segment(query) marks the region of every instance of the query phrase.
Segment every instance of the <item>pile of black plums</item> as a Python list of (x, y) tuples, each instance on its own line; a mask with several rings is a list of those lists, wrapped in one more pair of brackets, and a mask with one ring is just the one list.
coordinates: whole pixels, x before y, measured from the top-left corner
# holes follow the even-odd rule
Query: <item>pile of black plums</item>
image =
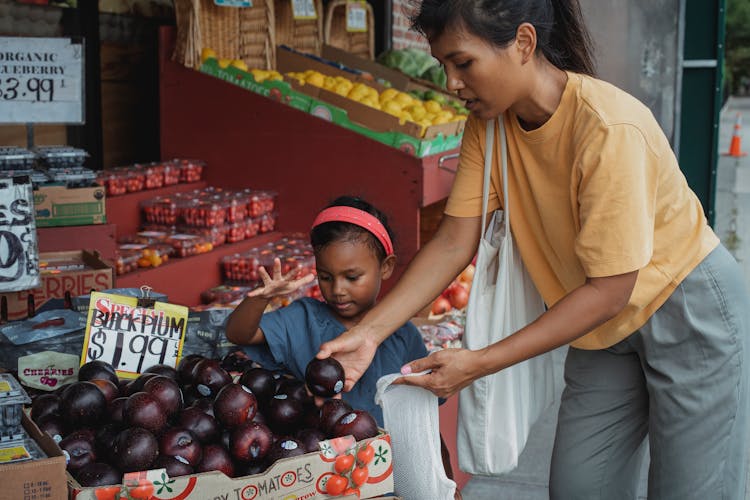
[(318, 407), (307, 388), (315, 395), (328, 398), (341, 392), (344, 378), (342, 366), (333, 359), (311, 361), (306, 374), (306, 383), (282, 372), (268, 370), (249, 359), (243, 351), (234, 351), (219, 361), (196, 355), (185, 356), (176, 369), (163, 365), (152, 366), (134, 380), (119, 380), (112, 366), (100, 361), (91, 361), (81, 366), (77, 381), (54, 392), (35, 396), (31, 409), (31, 417), (41, 429), (54, 437), (68, 456), (68, 470), (83, 487), (119, 484), (124, 473), (164, 467), (170, 477), (215, 470), (232, 477), (261, 473), (277, 460), (318, 450), (320, 440), (351, 434), (358, 440), (377, 436), (377, 423), (368, 413), (353, 409), (341, 399), (327, 399)]

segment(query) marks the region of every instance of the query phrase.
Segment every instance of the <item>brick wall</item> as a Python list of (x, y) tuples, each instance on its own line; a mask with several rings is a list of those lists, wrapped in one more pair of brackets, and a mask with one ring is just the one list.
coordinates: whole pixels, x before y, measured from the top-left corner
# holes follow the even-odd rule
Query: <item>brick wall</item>
[(394, 49), (398, 49), (410, 47), (423, 49), (429, 52), (429, 46), (426, 40), (420, 35), (409, 29), (409, 21), (407, 13), (410, 6), (409, 0), (393, 0), (393, 18), (392, 41), (392, 45)]

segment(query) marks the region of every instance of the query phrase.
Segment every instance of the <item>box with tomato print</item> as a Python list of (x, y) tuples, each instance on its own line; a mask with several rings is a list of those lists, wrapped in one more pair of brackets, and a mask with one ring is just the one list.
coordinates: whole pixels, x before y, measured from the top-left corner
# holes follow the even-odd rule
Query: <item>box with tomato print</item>
[(68, 474), (68, 484), (71, 500), (127, 500), (141, 498), (155, 500), (214, 499), (242, 500), (358, 498), (363, 499), (379, 498), (393, 491), (393, 460), (390, 435), (382, 430), (378, 436), (357, 442), (350, 435), (321, 442), (320, 451), (277, 461), (265, 473), (249, 476), (230, 478), (218, 471), (201, 473), (171, 478), (161, 469), (125, 474), (122, 485), (93, 488), (83, 488)]

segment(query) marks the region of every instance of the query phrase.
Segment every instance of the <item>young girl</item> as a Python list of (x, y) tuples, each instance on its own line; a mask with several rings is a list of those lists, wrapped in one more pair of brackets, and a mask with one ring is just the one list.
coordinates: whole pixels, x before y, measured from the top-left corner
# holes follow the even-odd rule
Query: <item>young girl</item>
[[(228, 339), (237, 344), (267, 344), (274, 361), (282, 365), (298, 378), (303, 380), (307, 364), (313, 359), (323, 343), (333, 339), (358, 323), (365, 313), (374, 306), (383, 281), (391, 276), (396, 262), (391, 235), (385, 215), (363, 200), (343, 195), (316, 217), (310, 236), (315, 255), (318, 280), (324, 302), (309, 298), (299, 299), (283, 309), (262, 314), (271, 298), (287, 294), (312, 281), (312, 275), (297, 279), (282, 275), (280, 261), (276, 258), (271, 276), (261, 267), (263, 286), (253, 291), (228, 318), (226, 333)], [(350, 392), (342, 396), (352, 407), (368, 411), (383, 426), (382, 410), (374, 401), (377, 380), (383, 375), (398, 372), (403, 364), (428, 355), (421, 336), (414, 325), (407, 321), (379, 347), (372, 363)]]

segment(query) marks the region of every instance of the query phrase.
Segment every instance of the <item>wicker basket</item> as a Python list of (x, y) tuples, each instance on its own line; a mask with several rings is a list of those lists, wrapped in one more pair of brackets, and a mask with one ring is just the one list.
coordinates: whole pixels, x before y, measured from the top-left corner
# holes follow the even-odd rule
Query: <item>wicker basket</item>
[(187, 66), (196, 68), (201, 65), (201, 49), (208, 48), (214, 50), (219, 58), (243, 60), (249, 68), (270, 69), (275, 61), (274, 17), (273, 0), (255, 0), (252, 7), (243, 8), (221, 7), (214, 4), (213, 0), (174, 0), (177, 25), (177, 39), (173, 59)]
[(289, 0), (274, 0), (275, 29), (275, 40), (278, 45), (285, 45), (304, 52), (320, 55), (323, 42), (323, 17), (324, 13), (322, 0), (315, 0), (317, 19), (294, 20), (292, 4)]
[(372, 7), (367, 3), (362, 4), (367, 13), (367, 32), (348, 32), (346, 28), (347, 0), (333, 0), (328, 5), (325, 18), (324, 40), (326, 44), (334, 46), (351, 53), (365, 58), (374, 59), (375, 44), (374, 41), (374, 17)]

